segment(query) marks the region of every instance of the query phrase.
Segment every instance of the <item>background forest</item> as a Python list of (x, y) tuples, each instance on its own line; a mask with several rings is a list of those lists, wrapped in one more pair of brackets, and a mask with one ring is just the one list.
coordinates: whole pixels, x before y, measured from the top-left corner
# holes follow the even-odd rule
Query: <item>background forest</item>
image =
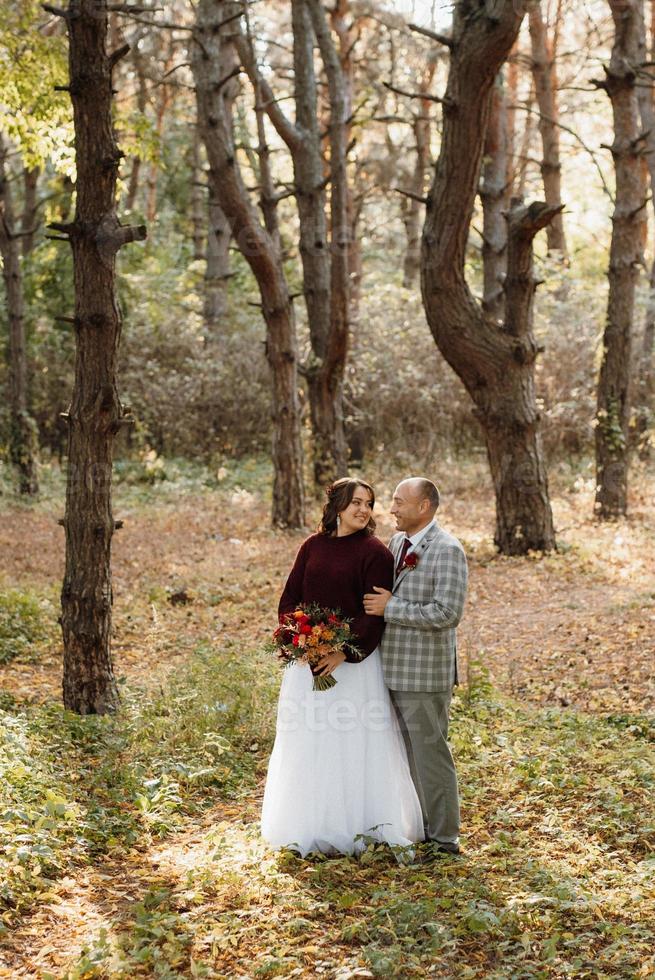
[[(139, 0), (72, 0), (64, 6), (9, 0), (0, 6), (0, 250), (5, 288), (0, 310), (0, 550), (0, 977), (420, 977), (515, 978), (655, 976), (655, 809), (655, 551), (653, 437), (655, 306), (655, 5), (644, 0), (397, 0)], [(388, 507), (395, 483), (410, 472), (432, 476), (442, 489), (441, 521), (464, 542), (471, 570), (470, 599), (460, 633), (463, 683), (455, 696), (452, 740), (462, 784), (465, 857), (440, 863), (438, 872), (400, 867), (371, 842), (361, 859), (303, 861), (267, 850), (257, 836), (262, 784), (273, 736), (279, 675), (265, 648), (278, 595), (301, 539), (317, 523), (325, 483), (348, 471), (375, 483), (380, 537), (393, 533)]]

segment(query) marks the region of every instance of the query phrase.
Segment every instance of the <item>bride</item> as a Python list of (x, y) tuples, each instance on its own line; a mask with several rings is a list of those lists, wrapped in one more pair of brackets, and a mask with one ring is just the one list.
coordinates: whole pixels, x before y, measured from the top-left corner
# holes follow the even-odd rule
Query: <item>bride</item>
[(366, 848), (366, 838), (402, 847), (423, 839), (423, 823), (420, 804), (410, 774), (404, 742), (383, 676), (378, 647), (384, 627), (384, 619), (364, 613), (362, 598), (376, 586), (392, 589), (394, 561), (390, 551), (374, 536), (375, 524), (372, 515), (375, 499), (372, 487), (360, 480), (341, 478), (329, 487), (319, 531), (301, 545), (279, 603), (280, 620), (302, 604), (316, 604), (347, 617), (360, 656), (338, 651), (324, 656), (314, 669), (317, 674), (332, 675), (337, 684), (327, 690), (313, 691), (312, 667), (305, 663), (294, 663), (284, 669), (279, 699), (275, 742), (269, 763), (261, 820), (262, 837), (275, 847), (290, 847), (304, 856), (310, 852), (354, 854)]

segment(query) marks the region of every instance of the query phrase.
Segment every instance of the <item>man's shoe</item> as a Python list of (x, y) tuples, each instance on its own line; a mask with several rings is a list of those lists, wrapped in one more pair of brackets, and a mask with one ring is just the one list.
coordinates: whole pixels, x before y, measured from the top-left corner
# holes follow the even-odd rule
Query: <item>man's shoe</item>
[(458, 844), (451, 842), (440, 842), (433, 840), (426, 840), (416, 855), (417, 863), (422, 864), (429, 864), (439, 859), (444, 855), (454, 856), (461, 854), (461, 850)]

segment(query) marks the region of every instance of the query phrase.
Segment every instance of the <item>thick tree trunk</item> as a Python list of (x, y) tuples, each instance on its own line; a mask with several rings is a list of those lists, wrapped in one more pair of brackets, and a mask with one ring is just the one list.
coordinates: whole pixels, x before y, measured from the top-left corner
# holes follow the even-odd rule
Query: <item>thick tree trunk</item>
[(505, 301), (504, 286), (507, 264), (507, 212), (510, 198), (507, 176), (508, 171), (507, 106), (502, 77), (500, 72), (493, 87), (490, 110), (485, 139), (480, 195), (483, 211), (483, 243), (482, 247), (483, 269), (483, 309), (497, 321), (503, 317)]
[(472, 295), (465, 278), (466, 244), (480, 173), (484, 139), (490, 109), (494, 80), (515, 41), (527, 4), (500, 0), (489, 14), (472, 0), (455, 5), (450, 69), (445, 101), (441, 149), (428, 202), (422, 244), (422, 293), (428, 321), (438, 347), (463, 382), (475, 404), (477, 416), (484, 431), (496, 495), (496, 543), (503, 553), (518, 554), (554, 548), (555, 542), (546, 475), (538, 432), (539, 418), (534, 391), (534, 364), (538, 351), (530, 324), (530, 302), (534, 286), (530, 270), (532, 236), (552, 217), (552, 210), (540, 204), (514, 214), (510, 224), (505, 325), (498, 324), (486, 315)]
[(350, 112), (346, 85), (339, 56), (335, 47), (322, 3), (318, 0), (308, 0), (314, 30), (327, 78), (330, 109), (329, 134), (330, 160), (330, 324), (323, 372), (324, 378), (322, 394), (329, 393), (333, 416), (334, 477), (347, 473), (347, 444), (345, 433), (343, 406), (343, 385), (349, 338), (350, 292), (350, 203), (347, 173), (347, 129)]
[(75, 279), (74, 325), (76, 333), (75, 379), (69, 413), (68, 468), (65, 517), (66, 551), (65, 573), (61, 596), (64, 649), (63, 695), (65, 707), (81, 714), (103, 713), (116, 709), (118, 698), (111, 653), (112, 592), (110, 554), (115, 525), (112, 509), (112, 455), (115, 436), (123, 424), (128, 424), (117, 391), (116, 364), (121, 332), (121, 320), (115, 293), (115, 258), (120, 247), (128, 242), (145, 238), (145, 227), (132, 228), (119, 224), (115, 209), (116, 184), (120, 157), (112, 126), (112, 69), (126, 49), (107, 54), (107, 0), (71, 0), (65, 16), (69, 39), (70, 89), (74, 113), (77, 178), (76, 210), (72, 224), (56, 224), (51, 227), (68, 236), (72, 247)]
[(33, 495), (38, 494), (37, 457), (37, 433), (36, 426), (28, 411), (28, 388), (23, 286), (21, 259), (21, 239), (17, 232), (10, 179), (6, 166), (7, 145), (0, 133), (0, 254), (2, 258), (9, 331), (8, 355), (10, 380), (10, 459), (17, 472), (20, 494)]
[(595, 433), (596, 451), (596, 487), (595, 512), (600, 519), (611, 519), (626, 513), (629, 457), (629, 421), (635, 288), (641, 259), (641, 224), (646, 215), (641, 168), (641, 132), (636, 84), (636, 73), (640, 54), (641, 24), (640, 0), (609, 0), (615, 27), (615, 36), (611, 59), (604, 80), (594, 83), (605, 90), (611, 100), (614, 126), (613, 154), (616, 178), (616, 189), (610, 250), (608, 308), (602, 348), (603, 352), (597, 394), (597, 409)]
[(273, 443), (272, 452), (274, 472), (272, 520), (275, 525), (301, 528), (304, 523), (304, 502), (298, 390), (298, 360), (293, 309), (283, 269), (280, 249), (260, 222), (242, 180), (232, 136), (232, 121), (228, 116), (224, 90), (229, 72), (225, 72), (227, 43), (226, 36), (233, 37), (235, 16), (239, 10), (238, 5), (224, 0), (199, 0), (191, 53), (198, 108), (198, 120), (209, 163), (209, 183), (230, 225), (232, 236), (248, 262), (258, 283), (267, 330), (267, 357), (271, 369), (273, 394)]
[[(541, 170), (546, 204), (557, 209), (561, 202), (561, 168), (560, 155), (558, 89), (555, 54), (539, 4), (531, 7), (529, 14), (529, 28), (532, 52), (532, 68), (539, 114), (539, 127), (542, 144), (542, 157)], [(559, 251), (564, 259), (568, 256), (562, 215), (560, 211), (546, 228), (548, 251)]]

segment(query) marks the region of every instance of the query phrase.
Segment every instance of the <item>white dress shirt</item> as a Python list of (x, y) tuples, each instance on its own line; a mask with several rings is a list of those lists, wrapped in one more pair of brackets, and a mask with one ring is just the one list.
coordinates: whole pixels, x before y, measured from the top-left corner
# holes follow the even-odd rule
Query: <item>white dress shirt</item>
[(433, 519), (423, 528), (410, 537), (409, 538), (410, 543), (409, 552), (413, 551), (420, 542), (431, 527), (436, 526), (437, 520)]

